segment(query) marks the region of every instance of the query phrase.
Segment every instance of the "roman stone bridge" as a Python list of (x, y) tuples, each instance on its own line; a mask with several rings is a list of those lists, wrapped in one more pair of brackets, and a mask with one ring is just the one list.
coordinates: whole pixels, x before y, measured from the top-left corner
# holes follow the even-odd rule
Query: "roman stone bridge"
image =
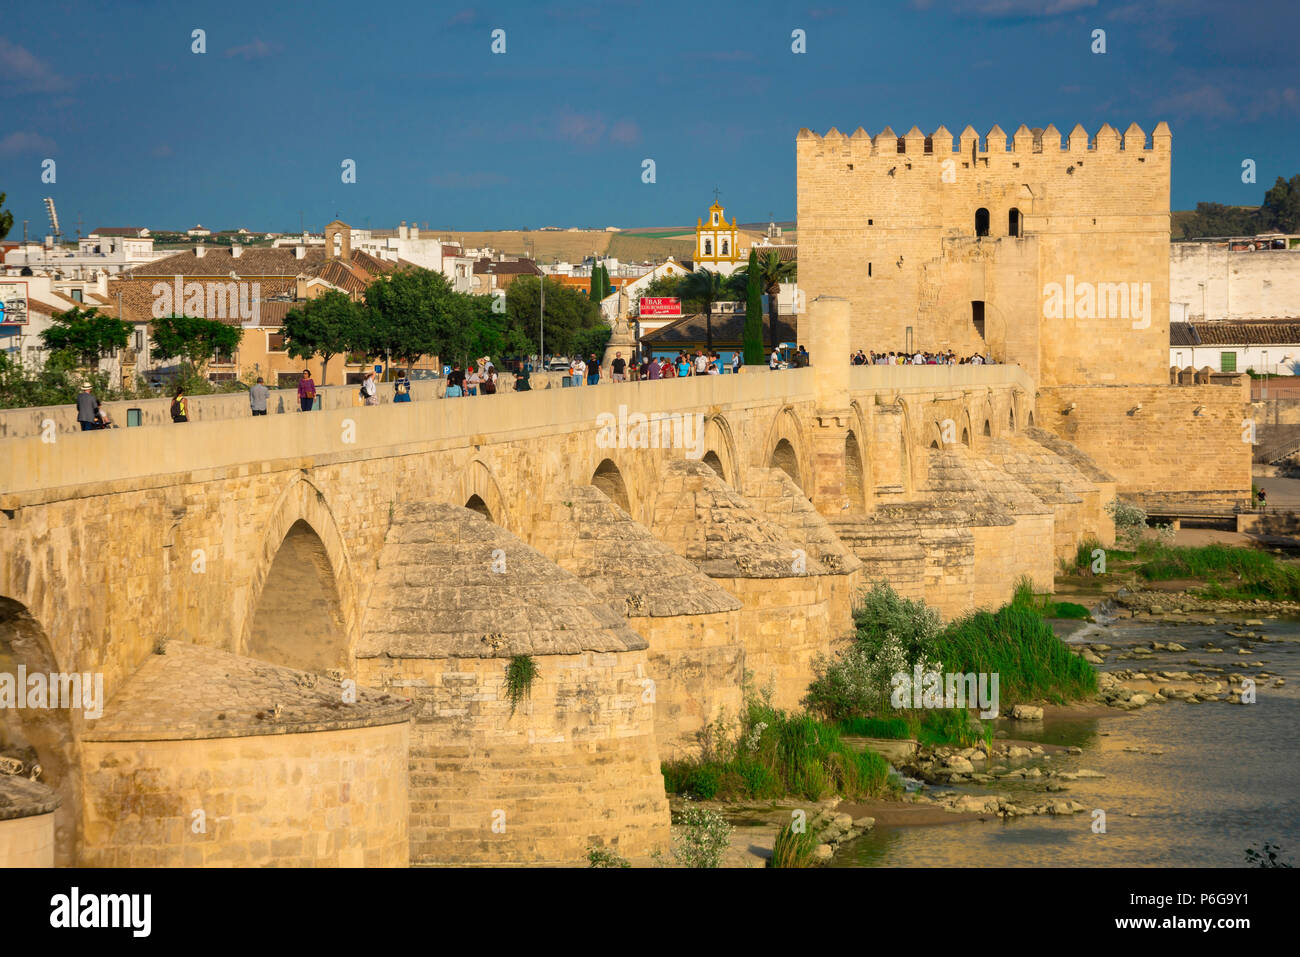
[[(705, 724), (739, 711), (745, 682), (796, 708), (820, 655), (829, 655), (850, 632), (853, 594), (878, 579), (951, 615), (1004, 603), (1021, 575), (1048, 590), (1057, 564), (1085, 540), (1114, 538), (1105, 510), (1115, 482), (1073, 446), (1035, 427), (1035, 386), (1016, 366), (852, 367), (848, 364), (269, 416), (0, 440), (0, 671), (102, 673), (107, 704), (96, 721), (79, 708), (0, 707), (0, 753), (24, 754), (63, 802), (54, 814), (56, 860), (94, 864), (349, 864), (577, 862), (593, 844), (636, 858), (667, 847), (668, 815), (658, 761), (693, 749)], [(814, 311), (842, 321), (843, 300), (817, 300)]]

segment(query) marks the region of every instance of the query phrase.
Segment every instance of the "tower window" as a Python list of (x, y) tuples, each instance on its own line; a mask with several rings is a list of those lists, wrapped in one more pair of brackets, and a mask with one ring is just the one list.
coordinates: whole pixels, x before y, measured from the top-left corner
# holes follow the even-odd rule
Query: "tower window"
[(712, 255), (712, 244), (711, 240), (707, 239), (704, 242), (704, 255)]
[(989, 236), (990, 215), (987, 209), (982, 207), (976, 210), (975, 219), (975, 231), (977, 237), (985, 237)]
[(973, 324), (981, 339), (985, 338), (985, 301), (972, 301), (971, 304)]
[(721, 255), (728, 255), (728, 242), (725, 240), (723, 240), (721, 246)]
[(871, 277), (872, 275), (872, 265), (869, 261), (868, 266), (868, 276)]
[(1014, 207), (1010, 209), (1008, 216), (1008, 235), (1014, 237), (1019, 237), (1022, 235), (1021, 228), (1021, 215), (1019, 210)]

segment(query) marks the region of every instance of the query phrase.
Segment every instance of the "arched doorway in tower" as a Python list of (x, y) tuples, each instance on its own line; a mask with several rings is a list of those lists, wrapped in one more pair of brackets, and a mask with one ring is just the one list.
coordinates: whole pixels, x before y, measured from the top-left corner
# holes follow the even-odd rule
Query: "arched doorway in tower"
[(1031, 410), (1028, 414), (1028, 427), (1033, 428), (1035, 424), (1034, 415)]
[(265, 580), (253, 619), (247, 650), (249, 656), (274, 664), (310, 671), (345, 668), (348, 656), (347, 639), (334, 571), (322, 540), (307, 521), (298, 520), (290, 528), (282, 542)]
[(992, 437), (991, 428), (991, 423), (987, 418), (984, 423), (983, 430), (983, 435), (986, 437)]
[(482, 498), (474, 493), (466, 502), (464, 507), (482, 515), (489, 521), (493, 521), (493, 517), (489, 508)]
[[(43, 629), (22, 603), (0, 597), (0, 676), (0, 680), (9, 684), (14, 697), (0, 706), (0, 758), (8, 758), (2, 763), (24, 777), (35, 780), (58, 793), (63, 802), (55, 812), (54, 859), (56, 866), (74, 866), (81, 820), (80, 776), (70, 707), (54, 707), (59, 704), (81, 708), (84, 716), (97, 717), (94, 711), (102, 712), (103, 678), (95, 685), (93, 675), (80, 674), (75, 677), (65, 669), (60, 673)], [(46, 691), (40, 701), (33, 699), (32, 676), (45, 676)], [(20, 667), (24, 668), (26, 686), (20, 699), (17, 682)], [(82, 681), (88, 676), (92, 683), (88, 689)], [(59, 675), (53, 683), (48, 677)]]
[(605, 459), (597, 466), (590, 483), (626, 513), (631, 514), (630, 501), (625, 483), (620, 470), (610, 459)]
[(794, 448), (787, 439), (781, 439), (774, 448), (769, 463), (769, 467), (781, 468), (802, 490), (802, 485), (799, 473), (799, 464)]
[(855, 435), (852, 431), (847, 431), (845, 441), (845, 492), (852, 508), (861, 510), (864, 506), (865, 494), (864, 467), (860, 448)]

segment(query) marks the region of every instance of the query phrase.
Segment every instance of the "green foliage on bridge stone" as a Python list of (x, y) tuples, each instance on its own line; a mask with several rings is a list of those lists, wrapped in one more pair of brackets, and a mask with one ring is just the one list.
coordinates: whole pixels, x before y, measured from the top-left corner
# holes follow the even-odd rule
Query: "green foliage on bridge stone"
[(132, 329), (131, 323), (112, 317), (100, 314), (96, 308), (83, 309), (76, 307), (51, 317), (51, 325), (39, 334), (46, 349), (72, 356), (83, 366), (93, 368), (113, 350), (127, 347)]
[(630, 868), (631, 864), (628, 860), (610, 849), (589, 845), (587, 849), (588, 866), (592, 868)]
[(509, 661), (506, 672), (506, 691), (511, 710), (511, 717), (515, 714), (518, 705), (525, 697), (530, 697), (532, 684), (538, 675), (538, 668), (533, 658), (528, 655), (515, 655)]

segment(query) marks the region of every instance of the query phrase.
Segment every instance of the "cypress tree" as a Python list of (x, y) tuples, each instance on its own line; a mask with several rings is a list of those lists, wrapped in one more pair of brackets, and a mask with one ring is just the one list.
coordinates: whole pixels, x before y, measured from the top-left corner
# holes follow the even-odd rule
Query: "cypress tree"
[(745, 365), (761, 366), (764, 361), (762, 335), (762, 316), (760, 279), (757, 252), (751, 248), (746, 274), (746, 306), (743, 339), (743, 356)]

